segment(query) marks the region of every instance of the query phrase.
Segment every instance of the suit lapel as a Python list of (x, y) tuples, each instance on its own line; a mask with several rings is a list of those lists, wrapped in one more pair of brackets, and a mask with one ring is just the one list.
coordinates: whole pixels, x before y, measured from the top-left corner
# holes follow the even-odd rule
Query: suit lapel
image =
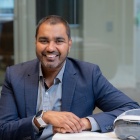
[(38, 94), (38, 89), (39, 73), (39, 67), (38, 62), (36, 66), (36, 64), (34, 64), (36, 67), (33, 66), (28, 72), (27, 76), (25, 78), (25, 100), (26, 110), (27, 116), (35, 115), (36, 113), (37, 98)]
[(74, 95), (74, 93), (77, 81), (77, 76), (75, 71), (72, 65), (69, 60), (67, 60), (65, 70), (63, 77), (62, 96), (62, 111), (70, 111), (72, 102)]
[(31, 75), (33, 76), (29, 76), (25, 78), (25, 96), (26, 106), (26, 110), (27, 116), (30, 116), (36, 114), (37, 97), (38, 93), (38, 79), (37, 81), (38, 75), (33, 75), (35, 76)]

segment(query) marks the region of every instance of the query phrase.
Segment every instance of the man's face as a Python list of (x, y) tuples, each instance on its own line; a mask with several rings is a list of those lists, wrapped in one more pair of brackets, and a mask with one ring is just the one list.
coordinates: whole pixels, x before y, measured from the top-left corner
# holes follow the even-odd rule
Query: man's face
[(59, 24), (51, 25), (47, 23), (43, 23), (39, 28), (38, 33), (36, 40), (36, 54), (38, 58), (41, 62), (42, 66), (45, 68), (54, 70), (58, 68), (58, 69), (61, 68), (70, 50), (70, 48), (72, 44), (72, 42), (68, 37), (66, 33), (66, 29), (64, 25), (60, 23)]

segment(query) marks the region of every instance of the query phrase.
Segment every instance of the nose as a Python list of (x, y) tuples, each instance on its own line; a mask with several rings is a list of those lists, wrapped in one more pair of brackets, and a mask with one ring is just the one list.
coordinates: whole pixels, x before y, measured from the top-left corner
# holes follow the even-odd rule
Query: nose
[(50, 41), (46, 47), (46, 50), (50, 52), (54, 51), (55, 49), (55, 44), (52, 40), (51, 43)]

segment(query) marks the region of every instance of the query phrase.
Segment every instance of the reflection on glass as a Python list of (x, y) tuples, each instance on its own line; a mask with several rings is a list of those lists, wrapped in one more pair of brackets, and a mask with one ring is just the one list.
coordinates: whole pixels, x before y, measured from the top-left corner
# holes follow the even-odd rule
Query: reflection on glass
[(5, 71), (7, 66), (14, 64), (13, 56), (14, 50), (13, 32), (13, 15), (14, 1), (12, 0), (0, 0), (0, 85), (4, 84), (3, 83), (4, 77), (4, 73)]

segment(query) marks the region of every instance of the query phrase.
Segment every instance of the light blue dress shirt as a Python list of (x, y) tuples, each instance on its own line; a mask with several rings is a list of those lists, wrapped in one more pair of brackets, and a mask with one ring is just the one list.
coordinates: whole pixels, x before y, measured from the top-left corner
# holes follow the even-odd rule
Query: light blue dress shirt
[[(41, 64), (40, 62), (39, 69), (39, 83), (38, 94), (37, 105), (36, 112), (38, 112), (40, 110), (48, 111), (50, 110), (59, 111), (61, 110), (61, 106), (62, 88), (62, 83), (63, 75), (65, 68), (65, 66), (66, 62), (65, 62), (62, 68), (54, 80), (54, 82), (52, 86), (50, 88), (46, 89), (45, 86), (45, 80), (44, 80), (41, 68)], [(52, 125), (48, 125), (43, 131), (41, 135), (39, 135), (39, 131), (38, 129), (33, 122), (33, 120), (32, 119), (32, 123), (35, 131), (36, 139), (43, 140), (51, 140), (53, 135)], [(99, 126), (95, 120), (95, 119), (91, 117), (87, 117), (91, 123), (92, 127), (92, 130), (90, 131), (95, 131), (99, 130)]]

